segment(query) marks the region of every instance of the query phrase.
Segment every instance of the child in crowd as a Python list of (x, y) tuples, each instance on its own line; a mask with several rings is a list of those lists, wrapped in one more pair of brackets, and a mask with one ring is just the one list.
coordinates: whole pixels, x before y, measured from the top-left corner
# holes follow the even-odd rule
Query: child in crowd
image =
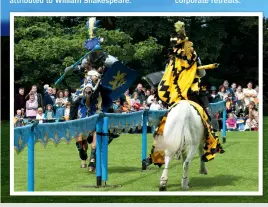
[(14, 127), (17, 127), (24, 126), (24, 121), (22, 115), (21, 110), (17, 110), (16, 114), (14, 118)]
[(43, 123), (43, 121), (45, 118), (45, 113), (44, 115), (43, 110), (40, 106), (40, 108), (38, 108), (36, 118), (36, 120), (39, 120), (39, 123)]
[(65, 107), (64, 116), (66, 121), (69, 120), (70, 111), (71, 105), (70, 101), (69, 103), (68, 101), (65, 105)]
[(45, 119), (54, 119), (55, 117), (53, 109), (51, 104), (49, 104), (48, 103), (47, 108), (45, 112)]
[(229, 113), (229, 117), (226, 121), (226, 127), (228, 131), (237, 131), (237, 122), (236, 124), (237, 120), (234, 118), (233, 113)]

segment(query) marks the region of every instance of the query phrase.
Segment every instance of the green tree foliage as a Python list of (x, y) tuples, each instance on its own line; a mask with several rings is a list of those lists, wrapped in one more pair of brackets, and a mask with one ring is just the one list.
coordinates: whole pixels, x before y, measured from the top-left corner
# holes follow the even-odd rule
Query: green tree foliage
[[(203, 64), (208, 64), (216, 62), (220, 63), (220, 68), (207, 73), (211, 83), (218, 85), (225, 79), (245, 85), (248, 80), (257, 81), (258, 73), (258, 17), (98, 17), (101, 22), (100, 29), (97, 30), (97, 35), (104, 38), (102, 46), (103, 50), (116, 57), (126, 65), (137, 70), (140, 76), (156, 71), (163, 70), (168, 58), (168, 51), (170, 41), (170, 37), (174, 35), (174, 23), (179, 20), (185, 22), (187, 36), (193, 41), (194, 47), (201, 59)], [(29, 86), (32, 84), (37, 84), (41, 86), (47, 83), (52, 84), (62, 75), (65, 67), (74, 63), (85, 54), (84, 43), (88, 36), (85, 26), (88, 17), (15, 17), (15, 83), (19, 85)], [(69, 75), (65, 80), (66, 84), (72, 87), (77, 87), (79, 84), (79, 77), (74, 75)], [(265, 24), (264, 31), (264, 57), (267, 61), (267, 19), (264, 19)]]

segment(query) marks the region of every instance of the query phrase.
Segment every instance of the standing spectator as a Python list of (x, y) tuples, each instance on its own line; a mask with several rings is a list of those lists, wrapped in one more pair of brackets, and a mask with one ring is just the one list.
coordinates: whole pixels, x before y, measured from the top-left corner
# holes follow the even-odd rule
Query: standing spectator
[(71, 102), (71, 99), (70, 94), (68, 89), (65, 89), (64, 92), (64, 97), (63, 97), (65, 105), (67, 102)]
[(35, 102), (35, 95), (33, 94), (28, 95), (30, 96), (29, 100), (26, 103), (26, 117), (30, 119), (35, 119), (37, 114), (38, 104), (36, 100)]
[(239, 112), (240, 111), (244, 111), (244, 95), (242, 91), (242, 87), (239, 85), (237, 88), (236, 93), (235, 91), (236, 101), (237, 99), (236, 103), (238, 107)]
[(136, 92), (138, 96), (137, 98), (139, 99), (142, 104), (144, 102), (142, 101), (146, 101), (146, 98), (145, 93), (144, 93), (142, 84), (139, 83), (137, 86), (136, 90), (133, 92)]
[(217, 88), (214, 86), (211, 87), (211, 92), (208, 97), (210, 103), (214, 103), (218, 102), (222, 100), (221, 96), (217, 93)]
[(148, 98), (151, 94), (150, 90), (146, 90), (145, 97), (147, 101)]
[(141, 106), (141, 103), (139, 99), (138, 98), (138, 93), (136, 92), (133, 93), (133, 98), (131, 100), (131, 110), (134, 111), (139, 111)]
[[(229, 83), (226, 79), (223, 84), (226, 89), (226, 93), (228, 94), (232, 94), (230, 95), (232, 99), (233, 101), (235, 99), (235, 95), (233, 90), (231, 90), (233, 89), (229, 87)], [(235, 86), (236, 88), (236, 83)]]
[(245, 106), (248, 106), (251, 101), (255, 101), (253, 100), (257, 97), (257, 93), (252, 87), (252, 82), (249, 82), (246, 89), (245, 87), (243, 91), (244, 96)]
[(57, 92), (56, 88), (52, 88), (52, 94), (56, 100), (57, 97)]
[(25, 92), (24, 88), (20, 87), (22, 88), (19, 88), (19, 93), (15, 95), (14, 102), (15, 106), (14, 108), (15, 112), (18, 110), (22, 109), (20, 108), (25, 108), (26, 101), (24, 93)]
[(44, 94), (46, 94), (49, 87), (48, 83), (47, 85), (46, 83), (44, 86)]
[(44, 108), (47, 108), (48, 103), (49, 104), (53, 106), (54, 106), (55, 100), (54, 96), (52, 94), (52, 89), (50, 86), (47, 90), (47, 92), (44, 96), (44, 99), (43, 104)]
[(57, 97), (55, 102), (56, 112), (56, 118), (60, 118), (64, 116), (64, 112), (65, 102), (63, 96), (64, 96), (63, 94), (63, 90), (62, 92), (61, 90), (57, 92)]
[(226, 127), (228, 131), (237, 131), (237, 123), (236, 123), (237, 121), (234, 117), (232, 113), (229, 113), (229, 117), (226, 121)]
[(38, 107), (43, 107), (43, 103), (42, 96), (41, 94), (37, 92), (37, 87), (36, 85), (32, 85), (31, 91), (30, 92), (26, 97), (27, 100), (30, 94), (34, 94), (35, 98), (35, 100), (38, 104)]
[(221, 85), (219, 88), (219, 92), (218, 93), (220, 96), (222, 100), (226, 100), (227, 98), (227, 94), (225, 86)]
[(237, 88), (237, 84), (236, 83), (232, 83), (231, 88), (231, 89), (235, 95), (235, 93)]

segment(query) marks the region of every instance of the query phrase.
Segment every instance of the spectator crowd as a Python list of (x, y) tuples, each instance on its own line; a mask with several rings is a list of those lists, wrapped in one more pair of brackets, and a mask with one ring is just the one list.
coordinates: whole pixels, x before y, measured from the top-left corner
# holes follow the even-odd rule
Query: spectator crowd
[[(60, 90), (53, 88), (46, 84), (42, 93), (37, 91), (37, 86), (33, 85), (28, 93), (25, 93), (25, 89), (23, 87), (19, 88), (18, 94), (15, 95), (14, 103), (15, 107), (14, 123), (15, 127), (22, 126), (25, 124), (25, 120), (29, 121), (36, 120), (40, 123), (58, 120), (65, 121), (69, 120), (70, 109), (72, 101), (72, 94), (68, 89)], [(217, 87), (213, 86), (206, 92), (210, 103), (215, 103), (224, 100), (226, 101), (227, 119), (226, 124), (227, 130), (233, 131), (258, 130), (258, 126), (259, 118), (258, 114), (259, 96), (258, 86), (253, 87), (252, 82), (249, 82), (246, 87), (243, 87), (234, 83), (229, 87), (229, 83), (226, 79), (221, 86)], [(130, 90), (127, 90), (123, 96), (113, 102), (112, 108), (114, 113), (128, 113), (145, 109), (156, 110), (163, 110), (167, 108), (158, 98), (156, 94), (156, 89), (152, 88), (148, 89), (144, 87), (140, 82), (135, 89), (130, 94)], [(217, 113), (218, 114), (213, 114), (212, 119), (220, 121), (221, 114)]]

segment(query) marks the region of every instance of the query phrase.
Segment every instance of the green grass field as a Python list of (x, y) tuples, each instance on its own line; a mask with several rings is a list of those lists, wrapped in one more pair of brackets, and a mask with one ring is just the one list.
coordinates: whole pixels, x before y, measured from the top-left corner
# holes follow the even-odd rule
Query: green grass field
[[(81, 169), (77, 150), (74, 141), (67, 145), (64, 141), (56, 148), (53, 143), (49, 143), (46, 149), (39, 143), (36, 144), (35, 153), (35, 191), (91, 191), (95, 190), (112, 191), (158, 191), (159, 180), (163, 169), (152, 165), (150, 170), (141, 172), (141, 134), (123, 134), (109, 146), (109, 177), (108, 184), (122, 184), (121, 188), (103, 188), (99, 189), (81, 187), (84, 185), (94, 185), (96, 182), (95, 174), (87, 172), (87, 169)], [(226, 154), (217, 155), (216, 159), (207, 164), (209, 175), (199, 175), (199, 159), (197, 154), (193, 161), (190, 170), (191, 191), (258, 191), (258, 132), (232, 132), (227, 133), (228, 141), (225, 145)], [(15, 154), (15, 191), (27, 191), (27, 148), (20, 154)], [(182, 174), (182, 160), (179, 161), (174, 158), (169, 171), (169, 177), (168, 190), (173, 191), (180, 191), (180, 181)], [(148, 153), (152, 142), (152, 135), (148, 133)]]
[[(215, 203), (219, 202), (228, 203), (262, 203), (268, 201), (268, 154), (266, 153), (268, 149), (268, 117), (264, 118), (263, 145), (263, 196), (169, 196), (66, 196), (9, 196), (9, 162), (10, 158), (9, 143), (9, 124), (6, 122), (1, 122), (1, 202), (10, 203), (37, 203), (41, 202), (46, 203), (54, 202), (55, 203), (67, 202), (76, 203), (129, 203), (133, 202), (140, 203), (195, 203), (199, 202), (210, 203)], [(257, 146), (257, 142), (253, 142), (242, 133), (238, 132), (238, 136), (234, 136), (233, 139), (229, 138), (225, 146), (226, 154), (222, 155), (217, 155), (216, 159), (207, 164), (209, 172), (207, 176), (200, 176), (196, 167), (198, 163), (195, 159), (190, 170), (191, 180), (191, 190), (195, 191), (206, 190), (216, 190), (218, 184), (221, 190), (236, 190), (242, 186), (242, 190), (246, 191), (251, 190), (257, 190), (257, 174), (256, 170), (253, 178), (248, 171), (254, 168), (257, 169), (257, 153), (252, 153)], [(67, 145), (63, 142), (56, 148), (50, 143), (46, 150), (39, 144), (36, 145), (36, 149), (40, 149), (40, 152), (47, 152), (43, 156), (35, 155), (40, 163), (36, 163), (36, 175), (44, 177), (36, 177), (36, 190), (42, 190), (49, 188), (56, 190), (60, 190), (64, 188), (70, 188), (67, 190), (81, 190), (80, 185), (85, 183), (90, 184), (95, 184), (94, 176), (79, 168), (80, 162), (74, 144)], [(151, 170), (141, 173), (140, 170), (140, 156), (141, 139), (133, 137), (132, 140), (138, 144), (135, 147), (126, 145), (126, 141), (127, 137), (120, 138), (110, 145), (109, 164), (109, 180), (108, 184), (121, 184), (124, 186), (118, 190), (129, 189), (133, 184), (137, 190), (142, 181), (148, 183), (145, 188), (154, 188), (153, 190), (157, 191), (158, 187), (160, 172), (154, 165)], [(15, 190), (26, 190), (26, 149), (19, 155), (15, 155), (16, 162), (19, 156), (21, 160), (19, 164), (25, 171), (19, 170), (17, 165), (15, 170), (17, 178), (15, 178)], [(179, 180), (181, 176), (181, 161), (174, 160), (171, 165), (169, 179), (169, 191), (180, 190), (179, 185)], [(52, 161), (54, 165), (55, 170), (50, 176), (48, 168), (44, 168), (45, 164), (49, 164), (49, 153), (57, 150), (65, 152), (58, 157), (53, 157)], [(120, 159), (120, 168), (116, 168), (118, 163), (113, 164), (114, 160), (111, 153), (119, 153), (123, 158), (128, 151), (130, 157)], [(235, 161), (236, 159), (240, 160), (237, 165), (231, 165), (235, 167), (231, 173), (230, 169), (230, 160)], [(67, 178), (75, 179), (75, 183), (66, 180), (64, 185), (59, 182)], [(220, 180), (215, 176), (219, 174), (225, 176), (223, 180)], [(120, 181), (114, 180), (115, 174), (119, 175)], [(236, 154), (243, 155), (236, 157), (229, 156), (230, 151), (232, 155)], [(137, 180), (133, 180), (137, 175), (141, 179)], [(38, 173), (37, 166), (42, 166)], [(247, 150), (242, 149), (246, 144)], [(239, 140), (247, 140), (241, 143)], [(68, 156), (73, 153), (76, 156)], [(133, 179), (124, 175), (132, 176)], [(48, 184), (49, 180), (54, 182)], [(247, 163), (246, 160), (254, 163)], [(57, 173), (61, 177), (56, 177)], [(61, 160), (59, 163), (56, 158)], [(136, 155), (135, 151), (139, 151)], [(216, 179), (212, 179), (213, 175)], [(70, 151), (63, 150), (70, 149)], [(249, 176), (249, 179), (245, 179)], [(224, 163), (224, 165), (219, 164)]]

